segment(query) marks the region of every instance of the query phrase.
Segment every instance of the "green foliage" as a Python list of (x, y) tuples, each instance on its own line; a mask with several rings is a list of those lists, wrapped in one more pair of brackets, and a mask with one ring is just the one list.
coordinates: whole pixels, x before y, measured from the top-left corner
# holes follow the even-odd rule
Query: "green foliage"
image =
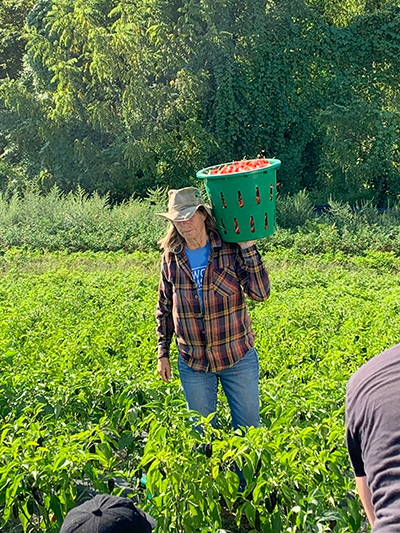
[[(363, 362), (397, 341), (400, 333), (398, 315), (400, 259), (392, 254), (371, 252), (362, 258), (330, 253), (311, 259), (287, 250), (265, 254), (273, 288), (270, 301), (264, 304), (249, 304), (260, 359), (261, 427), (244, 435), (232, 433), (226, 397), (220, 396), (216, 431), (206, 424), (204, 439), (192, 428), (191, 413), (187, 413), (176, 369), (176, 349), (172, 357), (174, 378), (168, 386), (161, 382), (155, 372), (156, 343), (153, 318), (158, 282), (159, 255), (139, 253), (42, 253), (11, 249), (0, 257), (0, 316), (0, 490), (1, 528), (15, 514), (29, 532), (58, 531), (66, 512), (89, 490), (129, 494), (158, 519), (158, 532), (233, 531), (358, 532), (362, 518), (344, 443), (344, 396), (347, 379)], [(234, 462), (241, 467), (248, 484), (244, 493), (239, 494)]]
[(34, 4), (34, 0), (3, 0), (0, 6), (0, 80), (7, 77), (15, 79), (21, 71), (26, 42), (24, 34), (24, 27), (27, 15)]
[[(146, 198), (133, 198), (121, 204), (111, 205), (108, 196), (88, 195), (80, 188), (76, 194), (70, 193), (66, 195), (54, 188), (47, 194), (41, 194), (37, 187), (21, 187), (19, 193), (0, 195), (0, 250), (7, 250), (14, 247), (24, 247), (32, 250), (73, 252), (78, 251), (149, 251), (158, 250), (158, 242), (165, 233), (168, 224), (156, 214), (167, 210), (167, 190), (163, 188), (150, 190)], [(265, 251), (281, 249), (291, 249), (302, 254), (314, 254), (339, 252), (363, 256), (370, 252), (386, 252), (400, 256), (400, 207), (397, 203), (391, 209), (380, 212), (371, 204), (366, 202), (353, 208), (346, 204), (332, 201), (329, 205), (329, 212), (318, 216), (313, 211), (310, 197), (304, 190), (293, 196), (279, 196), (277, 204), (277, 228), (269, 238), (257, 241), (259, 249)], [(16, 173), (15, 178), (17, 184), (19, 177)]]
[(124, 250), (125, 251), (158, 249), (157, 241), (161, 238), (166, 228), (166, 224), (156, 213), (166, 211), (166, 190), (150, 191), (146, 199), (133, 199), (111, 208), (108, 197), (95, 194), (90, 197), (80, 188), (75, 194), (64, 195), (57, 188), (53, 188), (47, 195), (41, 195), (37, 189), (31, 188), (24, 191), (23, 195), (15, 194), (8, 200), (6, 195), (0, 196), (0, 250), (18, 246), (25, 246), (31, 249), (79, 251), (79, 250), (108, 251)]
[(309, 196), (305, 190), (303, 190), (296, 194), (297, 195), (283, 197), (279, 196), (277, 200), (276, 209), (276, 216), (279, 227), (284, 228), (294, 229), (305, 224), (312, 216), (313, 212), (313, 205)]
[[(398, 197), (399, 155), (397, 141), (399, 130), (398, 95), (392, 74), (398, 70), (399, 66), (397, 38), (393, 40), (394, 33), (399, 21), (400, 12), (397, 3), (387, 2), (382, 5), (367, 9), (363, 17), (354, 17), (345, 29), (331, 28), (330, 39), (340, 41), (340, 53), (334, 66), (336, 79), (331, 92), (332, 102), (324, 107), (320, 115), (322, 128), (325, 133), (324, 144), (324, 156), (320, 169), (322, 173), (321, 188), (325, 187), (340, 198), (346, 197), (351, 202), (358, 198), (372, 199), (381, 205), (387, 197)], [(388, 46), (388, 61), (384, 59), (386, 46)]]
[[(149, 187), (189, 185), (200, 168), (234, 159), (264, 155), (282, 159), (280, 178), (282, 195), (307, 189), (317, 203), (324, 203), (331, 194), (336, 201), (369, 199), (382, 206), (388, 198), (399, 198), (399, 96), (397, 78), (399, 66), (399, 8), (396, 2), (368, 0), (346, 2), (311, 0), (297, 2), (256, 0), (239, 1), (143, 0), (132, 2), (113, 0), (39, 0), (27, 18), (27, 54), (22, 74), (12, 83), (7, 79), (0, 87), (0, 96), (8, 108), (0, 111), (1, 142), (6, 162), (23, 169), (29, 181), (44, 171), (47, 179), (44, 188), (56, 184), (64, 191), (74, 190), (78, 184), (89, 192), (110, 193), (112, 200), (127, 199), (134, 191), (143, 197)], [(11, 30), (22, 35), (20, 22)]]
[[(75, 256), (76, 275), (70, 276), (67, 259), (61, 262), (55, 258), (55, 271), (41, 271), (40, 256), (25, 258), (16, 252), (5, 255), (2, 266), (28, 263), (39, 260), (38, 277), (16, 280), (6, 277), (13, 285), (14, 304), (18, 302), (24, 290), (32, 294), (18, 306), (19, 320), (12, 307), (6, 306), (8, 327), (2, 329), (1, 387), (0, 417), (2, 421), (0, 464), (0, 502), (6, 506), (2, 520), (7, 521), (12, 509), (16, 509), (25, 528), (29, 525), (34, 530), (58, 531), (65, 513), (76, 504), (80, 489), (87, 484), (101, 492), (108, 491), (107, 482), (110, 472), (117, 478), (121, 462), (128, 456), (126, 468), (142, 447), (140, 433), (135, 438), (130, 430), (143, 404), (151, 398), (139, 385), (139, 375), (147, 372), (150, 366), (144, 361), (121, 374), (119, 369), (128, 352), (137, 361), (137, 349), (146, 350), (147, 334), (140, 329), (152, 316), (149, 294), (138, 295), (147, 277), (144, 271), (133, 281), (132, 276), (137, 264), (146, 263), (140, 255), (131, 258), (128, 265), (121, 264), (117, 279), (106, 269), (88, 273), (85, 281), (82, 276), (84, 266), (91, 263), (91, 257)], [(30, 328), (34, 321), (37, 325), (36, 334), (25, 336), (23, 331)], [(95, 328), (91, 324), (96, 309), (100, 312)], [(57, 300), (59, 305), (56, 318), (50, 318)], [(103, 314), (102, 307), (114, 312)], [(111, 261), (104, 255), (104, 266)], [(127, 335), (123, 335), (122, 322), (125, 326)], [(51, 515), (55, 515), (57, 522), (51, 522)], [(137, 315), (132, 324), (132, 312)], [(152, 292), (157, 284), (151, 282)], [(114, 375), (109, 382), (108, 375)]]

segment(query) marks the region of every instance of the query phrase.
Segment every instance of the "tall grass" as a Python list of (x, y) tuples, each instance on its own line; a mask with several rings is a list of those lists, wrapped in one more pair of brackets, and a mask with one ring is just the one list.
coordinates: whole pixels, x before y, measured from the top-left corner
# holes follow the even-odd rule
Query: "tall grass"
[(314, 212), (312, 203), (306, 192), (300, 191), (297, 195), (278, 198), (277, 205), (277, 230), (269, 239), (265, 239), (260, 242), (260, 248), (267, 252), (277, 247), (284, 248), (290, 248), (300, 253), (307, 254), (325, 253), (330, 251), (341, 252), (348, 254), (363, 255), (369, 251), (389, 252), (400, 256), (400, 204), (395, 204), (392, 209), (381, 212), (370, 203), (353, 206), (332, 201), (328, 205), (326, 211), (319, 215)]
[[(32, 250), (101, 251), (146, 251), (158, 249), (157, 242), (166, 230), (166, 222), (156, 214), (166, 210), (167, 198), (167, 189), (157, 189), (149, 192), (145, 199), (133, 198), (121, 204), (111, 206), (108, 196), (88, 195), (81, 189), (67, 195), (55, 188), (45, 195), (35, 188), (28, 188), (22, 193), (11, 196), (0, 195), (0, 251), (16, 247), (24, 247)], [(368, 251), (390, 252), (400, 256), (400, 205), (396, 205), (390, 210), (381, 213), (372, 205), (368, 203), (353, 207), (332, 201), (327, 212), (319, 215), (314, 212), (312, 202), (304, 190), (293, 196), (279, 197), (277, 203), (277, 229), (270, 238), (258, 241), (259, 248), (265, 252), (280, 248), (290, 248), (302, 254), (316, 254), (331, 251), (338, 251), (348, 254), (363, 255)]]
[(60, 250), (67, 250), (72, 252), (89, 250), (96, 251), (116, 251), (122, 249), (128, 251), (153, 249), (157, 247), (157, 241), (165, 230), (165, 223), (155, 213), (166, 210), (163, 200), (166, 196), (158, 191), (151, 192), (145, 200), (133, 198), (119, 205), (111, 206), (108, 197), (95, 194), (89, 197), (81, 188), (75, 193), (63, 194), (56, 187), (45, 196), (35, 189), (27, 190), (22, 195), (14, 195), (8, 200), (4, 195), (0, 197), (0, 249), (7, 249), (13, 247), (23, 247), (53, 251)]

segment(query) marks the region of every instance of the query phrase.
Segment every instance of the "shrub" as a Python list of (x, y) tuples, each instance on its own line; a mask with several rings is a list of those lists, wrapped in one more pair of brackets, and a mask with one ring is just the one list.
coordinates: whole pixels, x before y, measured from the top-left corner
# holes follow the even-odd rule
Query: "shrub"
[(278, 197), (276, 211), (277, 225), (282, 228), (288, 228), (293, 230), (302, 225), (313, 216), (313, 205), (306, 190), (303, 190), (292, 196), (288, 195), (285, 197)]
[(9, 201), (4, 195), (0, 196), (0, 249), (22, 246), (32, 249), (55, 251), (55, 250), (82, 251), (86, 250), (99, 251), (116, 251), (122, 249), (127, 251), (157, 249), (157, 243), (165, 228), (165, 222), (155, 214), (166, 209), (163, 201), (165, 194), (164, 190), (150, 192), (146, 199), (132, 199), (119, 205), (111, 206), (107, 195), (102, 197), (95, 193), (89, 197), (81, 188), (75, 193), (63, 194), (56, 187), (46, 195), (42, 195), (38, 190), (28, 189), (21, 195), (14, 194)]
[[(45, 195), (32, 187), (8, 198), (5, 194), (0, 195), (0, 251), (22, 246), (31, 250), (53, 251), (64, 250), (69, 252), (82, 251), (143, 251), (158, 250), (157, 241), (163, 236), (167, 224), (157, 213), (165, 211), (167, 202), (167, 190), (163, 188), (148, 191), (147, 198), (133, 198), (120, 204), (111, 205), (108, 196), (88, 195), (81, 189), (66, 195), (55, 188)], [(336, 202), (330, 202), (328, 212), (318, 216), (313, 211), (313, 206), (306, 192), (302, 191), (294, 196), (278, 198), (276, 231), (267, 239), (261, 239), (257, 243), (261, 251), (266, 252), (281, 248), (292, 249), (302, 254), (317, 254), (329, 251), (341, 251), (348, 254), (364, 255), (367, 250), (400, 253), (400, 206), (396, 205), (389, 211), (380, 212), (369, 203), (354, 207)]]

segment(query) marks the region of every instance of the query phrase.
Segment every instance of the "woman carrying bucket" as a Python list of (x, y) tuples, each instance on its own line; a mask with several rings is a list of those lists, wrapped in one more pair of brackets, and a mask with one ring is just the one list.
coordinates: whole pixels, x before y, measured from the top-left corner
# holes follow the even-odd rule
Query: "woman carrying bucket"
[(165, 382), (169, 382), (171, 375), (169, 356), (171, 340), (175, 333), (178, 350), (178, 369), (188, 408), (197, 411), (204, 417), (216, 411), (218, 382), (222, 385), (229, 404), (234, 429), (259, 425), (259, 361), (254, 345), (254, 336), (245, 302), (244, 293), (256, 301), (264, 301), (269, 297), (270, 289), (268, 273), (253, 240), (231, 244), (222, 240), (209, 207), (204, 203), (198, 190), (192, 186), (181, 189), (169, 191), (168, 213), (159, 214), (169, 220), (171, 225), (160, 244), (163, 251), (156, 317), (158, 341), (158, 373)]

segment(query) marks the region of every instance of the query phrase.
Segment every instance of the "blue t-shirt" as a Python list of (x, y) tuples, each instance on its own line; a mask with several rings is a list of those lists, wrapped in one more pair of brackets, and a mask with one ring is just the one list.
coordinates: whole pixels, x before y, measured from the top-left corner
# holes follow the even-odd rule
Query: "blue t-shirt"
[(202, 307), (203, 309), (203, 295), (202, 290), (203, 278), (205, 270), (207, 265), (211, 247), (210, 241), (203, 247), (198, 249), (192, 250), (185, 248), (185, 252), (188, 258), (191, 268), (193, 277), (197, 285), (200, 297)]

